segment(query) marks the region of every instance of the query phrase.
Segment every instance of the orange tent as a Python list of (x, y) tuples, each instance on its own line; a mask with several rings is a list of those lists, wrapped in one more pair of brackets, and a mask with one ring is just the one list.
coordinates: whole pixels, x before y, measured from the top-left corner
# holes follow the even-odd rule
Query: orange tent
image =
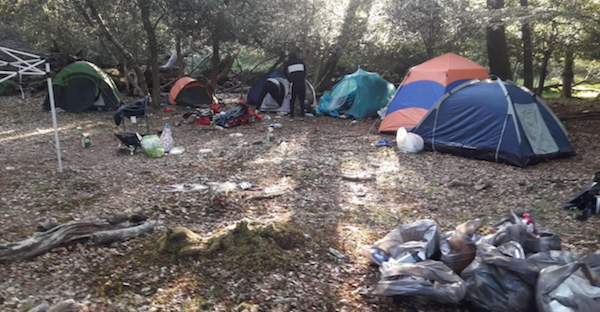
[(176, 81), (170, 91), (169, 98), (169, 102), (173, 105), (182, 105), (199, 107), (203, 105), (211, 105), (216, 103), (212, 88), (209, 84), (201, 82), (189, 77), (183, 77)]
[(431, 107), (445, 94), (461, 84), (472, 79), (484, 79), (488, 77), (487, 69), (470, 60), (453, 53), (446, 53), (414, 67), (410, 69), (404, 80), (389, 104), (387, 112), (380, 125), (379, 132), (395, 132), (401, 127), (409, 129), (417, 125)]

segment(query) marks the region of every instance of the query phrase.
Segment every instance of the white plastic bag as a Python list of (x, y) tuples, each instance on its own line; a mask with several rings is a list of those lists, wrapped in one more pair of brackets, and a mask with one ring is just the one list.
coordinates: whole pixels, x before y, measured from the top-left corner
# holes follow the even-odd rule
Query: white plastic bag
[(407, 153), (416, 153), (422, 151), (424, 148), (424, 142), (422, 138), (418, 135), (414, 133), (408, 133), (405, 128), (402, 127), (398, 129), (396, 137), (396, 143), (398, 148), (400, 152)]

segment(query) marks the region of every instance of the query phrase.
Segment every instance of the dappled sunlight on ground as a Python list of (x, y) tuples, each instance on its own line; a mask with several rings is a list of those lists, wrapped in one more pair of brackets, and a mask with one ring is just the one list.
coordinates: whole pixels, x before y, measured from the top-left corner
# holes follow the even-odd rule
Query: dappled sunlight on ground
[[(281, 117), (220, 132), (182, 122), (181, 114), (188, 108), (176, 107), (177, 114), (152, 109), (149, 120), (152, 133), (160, 130), (167, 121), (171, 123), (175, 146), (185, 147), (185, 153), (155, 159), (138, 152), (132, 156), (117, 154), (114, 133), (121, 130), (112, 121), (112, 112), (58, 114), (65, 172), (57, 174), (50, 114), (40, 110), (38, 100), (0, 99), (0, 160), (0, 244), (30, 237), (39, 222), (50, 219), (58, 222), (117, 213), (141, 213), (158, 222), (155, 235), (105, 247), (77, 244), (29, 261), (0, 266), (0, 297), (69, 299), (90, 302), (87, 307), (117, 311), (180, 310), (244, 310), (240, 306), (257, 306), (266, 311), (445, 311), (416, 304), (394, 304), (389, 299), (365, 295), (365, 289), (377, 282), (380, 273), (362, 253), (362, 247), (372, 244), (398, 226), (422, 219), (435, 219), (441, 231), (451, 230), (464, 221), (480, 218), (487, 224), (492, 224), (511, 210), (536, 209), (536, 222), (557, 232), (563, 240), (563, 248), (581, 251), (596, 251), (600, 244), (591, 242), (598, 236), (598, 216), (582, 223), (574, 219), (574, 213), (562, 210), (559, 204), (589, 185), (592, 173), (600, 168), (600, 125), (597, 120), (565, 122), (579, 156), (537, 165), (525, 169), (437, 153), (401, 154), (394, 148), (375, 146), (376, 140), (392, 137), (369, 133), (373, 120), (352, 121), (325, 117), (308, 118), (291, 122)], [(184, 260), (173, 262), (153, 258), (155, 238), (174, 227), (183, 225), (204, 238), (243, 219), (257, 220), (265, 224), (285, 219), (303, 232), (307, 243), (287, 252), (299, 261), (290, 268), (263, 271), (259, 269), (241, 270), (218, 267), (222, 257), (197, 262)], [(250, 189), (229, 189), (218, 197), (212, 189), (171, 191), (171, 185), (221, 183), (251, 183)], [(275, 130), (275, 141), (268, 141), (265, 129), (270, 122), (282, 123), (282, 127)], [(82, 132), (92, 132), (92, 147), (83, 149), (80, 142)], [(576, 110), (570, 104), (555, 104), (563, 111)], [(594, 105), (583, 103), (577, 109), (593, 109)], [(465, 311), (464, 306), (456, 306), (451, 311)], [(331, 256), (331, 249), (337, 251), (342, 257)]]

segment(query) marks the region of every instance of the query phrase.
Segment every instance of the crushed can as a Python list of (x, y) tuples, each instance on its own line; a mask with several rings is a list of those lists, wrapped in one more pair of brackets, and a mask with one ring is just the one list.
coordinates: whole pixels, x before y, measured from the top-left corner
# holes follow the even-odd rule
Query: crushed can
[(90, 134), (88, 133), (83, 133), (82, 136), (82, 147), (85, 148), (89, 148), (91, 145), (91, 141)]

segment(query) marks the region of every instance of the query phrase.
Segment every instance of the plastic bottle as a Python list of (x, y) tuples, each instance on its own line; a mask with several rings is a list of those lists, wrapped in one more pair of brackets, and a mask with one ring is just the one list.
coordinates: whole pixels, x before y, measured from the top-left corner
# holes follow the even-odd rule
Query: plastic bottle
[(274, 128), (271, 125), (267, 130), (267, 140), (271, 142), (275, 140)]
[(385, 262), (389, 260), (389, 258), (384, 251), (378, 249), (371, 253), (372, 258), (381, 263)]
[(89, 134), (90, 133), (83, 133), (82, 136), (82, 147), (85, 148), (89, 148), (91, 145), (91, 138)]

